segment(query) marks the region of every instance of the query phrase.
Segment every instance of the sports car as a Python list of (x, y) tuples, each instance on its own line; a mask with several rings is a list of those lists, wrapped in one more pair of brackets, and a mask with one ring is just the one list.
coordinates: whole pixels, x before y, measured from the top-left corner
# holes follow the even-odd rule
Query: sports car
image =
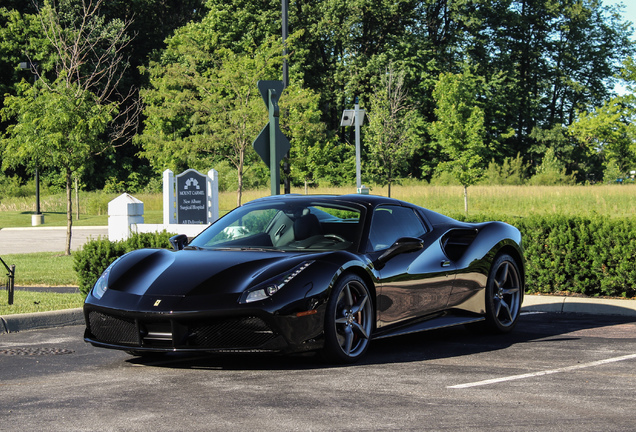
[(524, 260), (520, 231), (504, 222), (464, 223), (419, 206), (386, 197), (359, 194), (340, 196), (279, 195), (254, 200), (229, 212), (190, 241), (184, 234), (171, 237), (172, 249), (139, 249), (120, 257), (103, 272), (87, 297), (83, 308), (86, 322), (85, 340), (95, 346), (129, 351), (133, 355), (168, 352), (261, 352), (284, 353), (317, 351), (329, 362), (350, 363), (361, 359), (374, 339), (465, 323), (504, 334), (513, 329), (519, 317), (524, 291)]

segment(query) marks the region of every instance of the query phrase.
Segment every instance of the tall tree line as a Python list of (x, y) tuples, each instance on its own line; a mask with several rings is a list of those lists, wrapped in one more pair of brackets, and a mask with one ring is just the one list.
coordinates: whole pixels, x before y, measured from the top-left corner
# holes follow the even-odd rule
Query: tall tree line
[[(407, 155), (400, 161), (389, 161), (392, 168), (388, 180), (407, 176), (430, 179), (440, 169), (454, 166), (440, 127), (440, 115), (453, 116), (440, 106), (440, 79), (462, 81), (468, 73), (479, 82), (470, 105), (481, 113), (479, 140), (471, 145), (481, 165), (470, 168), (485, 170), (489, 162), (502, 165), (520, 157), (532, 172), (539, 167), (548, 148), (578, 181), (600, 180), (611, 161), (625, 170), (636, 164), (633, 130), (627, 126), (633, 118), (633, 101), (624, 95), (617, 99), (613, 89), (620, 74), (633, 84), (633, 27), (620, 16), (620, 8), (604, 5), (600, 0), (289, 0), (290, 37), (288, 44), (291, 84), (280, 101), (287, 104), (282, 124), (291, 139), (292, 181), (298, 185), (326, 180), (333, 184), (353, 182), (353, 128), (339, 127), (342, 110), (352, 108), (355, 97), (359, 97), (363, 108), (381, 107), (377, 92), (385, 87), (387, 71), (394, 70), (408, 99), (402, 104), (410, 110), (408, 149), (388, 153)], [(250, 147), (237, 163), (230, 145), (239, 124), (223, 114), (230, 98), (240, 98), (231, 86), (243, 71), (252, 70), (249, 79), (281, 79), (280, 54), (281, 14), (281, 0), (109, 0), (98, 11), (106, 22), (118, 20), (129, 24), (125, 58), (130, 66), (118, 84), (121, 95), (137, 88), (145, 108), (132, 143), (119, 147), (106, 132), (100, 134), (105, 150), (91, 157), (99, 162), (100, 170), (83, 169), (85, 188), (101, 188), (107, 183), (142, 188), (143, 180), (166, 168), (177, 169), (192, 165), (219, 166), (242, 187), (260, 186), (268, 177)], [(40, 0), (29, 2), (4, 0), (0, 6), (0, 92), (17, 96), (20, 81), (32, 78), (16, 66), (27, 58), (38, 62), (43, 78), (53, 78), (58, 56), (42, 33), (38, 17), (43, 5), (50, 4), (60, 13), (69, 14), (90, 0)], [(365, 154), (381, 154), (378, 130), (362, 128)], [(6, 175), (30, 176), (27, 163), (4, 166)], [(266, 118), (266, 111), (255, 103), (249, 118), (254, 124)], [(378, 166), (368, 162), (367, 179), (378, 179)], [(18, 120), (5, 114), (1, 123), (3, 132)], [(612, 121), (611, 133), (600, 125)], [(265, 56), (269, 59), (266, 67), (257, 65)], [(246, 65), (240, 70), (230, 65)]]

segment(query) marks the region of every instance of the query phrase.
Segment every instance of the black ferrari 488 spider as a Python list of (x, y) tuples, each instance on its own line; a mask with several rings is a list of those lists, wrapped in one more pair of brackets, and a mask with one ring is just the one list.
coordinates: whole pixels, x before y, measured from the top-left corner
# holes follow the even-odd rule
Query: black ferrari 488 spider
[(497, 332), (509, 332), (518, 320), (524, 292), (524, 263), (520, 232), (504, 222), (464, 223), (423, 208), (390, 198), (366, 195), (330, 196), (305, 196), (283, 195), (257, 199), (231, 211), (189, 242), (186, 236), (180, 234), (170, 239), (174, 249), (139, 249), (120, 257), (105, 270), (87, 297), (83, 308), (86, 321), (85, 340), (95, 346), (125, 350), (135, 355), (162, 352), (290, 352), (321, 351), (332, 362), (354, 362), (364, 355), (373, 339), (454, 325), (474, 323)]

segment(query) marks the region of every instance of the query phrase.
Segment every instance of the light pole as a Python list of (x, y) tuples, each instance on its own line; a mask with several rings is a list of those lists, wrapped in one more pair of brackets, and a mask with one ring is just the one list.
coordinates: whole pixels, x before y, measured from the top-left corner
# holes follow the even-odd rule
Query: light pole
[[(286, 89), (289, 85), (288, 61), (287, 54), (288, 56), (288, 51), (286, 43), (288, 36), (288, 20), (289, 0), (281, 0), (282, 24), (283, 59), (283, 85)], [(288, 151), (285, 155), (283, 161), (284, 185), (284, 194), (290, 194), (290, 167), (289, 162), (290, 152)]]
[[(38, 162), (36, 159), (35, 164), (35, 175), (36, 197), (36, 213), (32, 217), (32, 226), (40, 225), (44, 223), (44, 216), (40, 210), (40, 196), (39, 179)], [(38, 79), (37, 64), (30, 61), (28, 62), (21, 62), (19, 65), (20, 69), (26, 70), (30, 70), (34, 76), (34, 87)]]
[(355, 126), (355, 139), (356, 161), (356, 183), (357, 193), (365, 194), (369, 194), (369, 189), (361, 184), (361, 153), (360, 132), (360, 128), (363, 124), (366, 111), (364, 109), (360, 109), (358, 98), (356, 95), (355, 101), (354, 110), (344, 110), (340, 126)]

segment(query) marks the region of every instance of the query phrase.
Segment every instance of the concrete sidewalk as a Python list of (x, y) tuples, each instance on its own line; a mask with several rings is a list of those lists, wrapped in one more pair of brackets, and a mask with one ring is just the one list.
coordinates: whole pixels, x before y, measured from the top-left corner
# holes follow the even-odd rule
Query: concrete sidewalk
[[(9, 228), (4, 228), (0, 229), (0, 256), (11, 254), (16, 254), (40, 252), (57, 252), (64, 253), (66, 245), (66, 227), (41, 227)], [(71, 240), (71, 250), (77, 250), (90, 239), (104, 238), (108, 237), (108, 226), (73, 226)]]
[(523, 302), (522, 311), (530, 312), (534, 311), (541, 312), (568, 313), (573, 313), (597, 315), (603, 315), (626, 316), (636, 318), (636, 300), (610, 299), (569, 296), (533, 295), (526, 295)]
[[(609, 315), (630, 317), (636, 320), (636, 300), (602, 299), (540, 295), (526, 295), (523, 302), (522, 313), (542, 312), (587, 314), (592, 315)], [(0, 334), (9, 333), (55, 327), (84, 324), (84, 317), (81, 308), (57, 311), (0, 316)]]

